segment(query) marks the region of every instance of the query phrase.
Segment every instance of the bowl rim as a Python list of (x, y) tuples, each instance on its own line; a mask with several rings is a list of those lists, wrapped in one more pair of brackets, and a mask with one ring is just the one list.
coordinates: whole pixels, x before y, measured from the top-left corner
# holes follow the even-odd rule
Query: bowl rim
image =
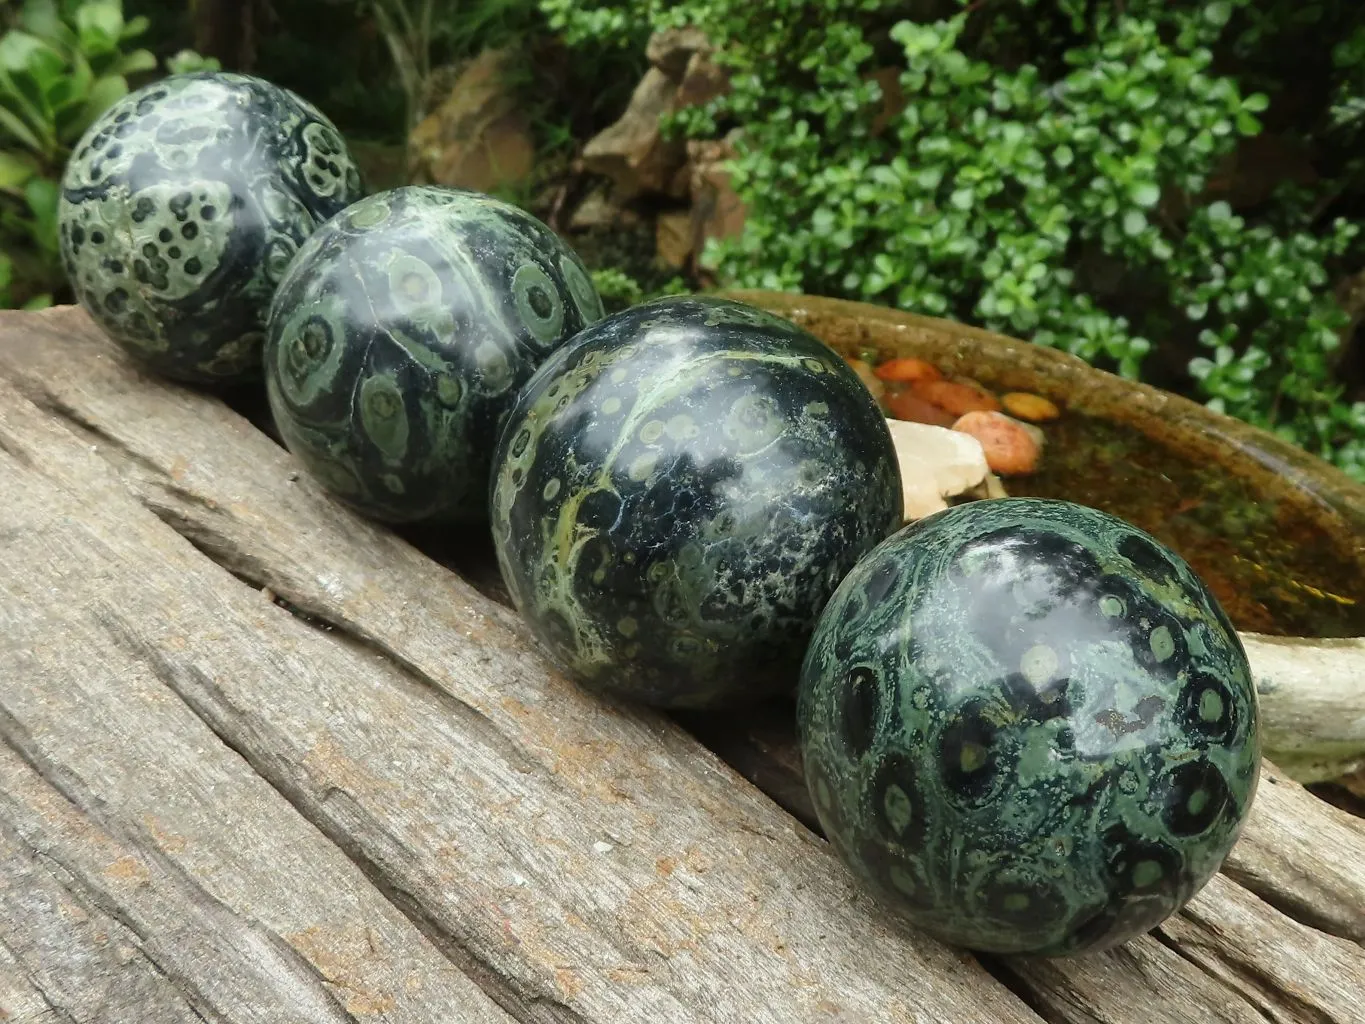
[(858, 301), (759, 289), (725, 289), (714, 294), (761, 307), (797, 323), (843, 355), (859, 349), (875, 349), (880, 357), (916, 355), (934, 362), (943, 372), (975, 377), (998, 391), (1020, 390), (1042, 395), (1065, 409), (1126, 425), (1187, 459), (1207, 458), (1218, 463), (1268, 497), (1294, 492), (1321, 516), (1322, 526), (1344, 538), (1353, 538), (1356, 560), (1365, 572), (1365, 486), (1325, 460), (1264, 430), (1171, 392), (1094, 367), (1069, 353), (955, 321)]

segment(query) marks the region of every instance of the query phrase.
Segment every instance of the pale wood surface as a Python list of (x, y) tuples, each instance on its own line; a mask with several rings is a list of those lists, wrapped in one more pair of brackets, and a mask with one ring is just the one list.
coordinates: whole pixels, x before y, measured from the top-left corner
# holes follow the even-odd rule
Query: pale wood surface
[(1365, 822), (1317, 798), (1272, 765), (1264, 763), (1257, 794), (1242, 837), (1225, 862), (1224, 872), (1248, 889), (1302, 922), (1360, 943), (1365, 943)]
[(49, 1001), (78, 1020), (139, 1019), (146, 998), (148, 1019), (189, 1020), (188, 1007), (210, 1019), (332, 1022), (383, 1009), (386, 1021), (439, 1022), (441, 1004), (462, 1007), (462, 1020), (492, 1024), (511, 1021), (369, 882), (360, 870), (173, 692), (182, 676), (212, 689), (213, 673), (246, 668), (226, 658), (235, 639), (271, 659), (287, 657), (287, 647), (263, 648), (271, 619), (298, 628), (294, 618), (234, 581), (150, 515), (132, 505), (117, 478), (95, 453), (0, 382), (0, 551), (0, 780), (0, 840), (11, 861), (29, 864), (31, 881), (6, 871), (3, 940)]
[(27, 974), (4, 943), (0, 943), (0, 1007), (7, 1015), (3, 1019), (9, 1024), (50, 1024), (62, 1019)]
[(1242, 640), (1256, 679), (1265, 730), (1264, 742), (1279, 766), (1301, 782), (1334, 780), (1365, 768), (1365, 639), (1316, 639), (1286, 638), (1243, 633)]
[[(1253, 820), (1228, 873), (1161, 930), (1100, 958), (983, 963), (885, 920), (813, 833), (663, 715), (611, 706), (572, 687), (543, 662), (510, 611), (384, 529), (351, 516), (315, 488), (265, 435), (215, 400), (139, 376), (72, 310), (0, 317), (0, 863), (22, 865), (0, 878), (0, 1006), (16, 1020), (111, 1020), (149, 992), (144, 1019), (613, 1022), (984, 1021), (1365, 1021), (1365, 961), (1359, 912), (1365, 887), (1365, 829), (1286, 780), (1276, 784), (1275, 821)], [(83, 971), (111, 1010), (91, 1011), (51, 980)], [(1302, 833), (1322, 818), (1337, 847), (1317, 850)]]

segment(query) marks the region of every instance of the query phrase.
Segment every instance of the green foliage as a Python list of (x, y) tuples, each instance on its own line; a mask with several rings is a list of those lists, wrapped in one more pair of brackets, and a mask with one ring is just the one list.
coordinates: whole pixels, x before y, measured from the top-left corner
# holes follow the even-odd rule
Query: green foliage
[[(1365, 125), (1365, 31), (1351, 3), (1135, 0), (1120, 4), (1067, 0), (773, 0), (541, 1), (542, 9), (569, 40), (637, 45), (654, 29), (688, 23), (704, 30), (731, 71), (732, 91), (707, 107), (676, 116), (682, 129), (702, 136), (742, 127), (731, 179), (749, 212), (743, 237), (714, 245), (706, 257), (725, 283), (850, 297), (968, 321), (1061, 348), (1126, 375), (1138, 376), (1155, 340), (1167, 347), (1188, 338), (1190, 387), (1216, 407), (1277, 431), (1365, 479), (1365, 405), (1346, 405), (1333, 372), (1346, 316), (1332, 298), (1330, 280), (1348, 255), (1358, 260), (1356, 221), (1319, 221), (1332, 200), (1361, 191), (1361, 166), (1350, 159), (1311, 197), (1284, 188), (1254, 216), (1241, 216), (1209, 190), (1212, 177), (1242, 138), (1259, 135), (1270, 97), (1292, 74), (1276, 63), (1283, 37), (1358, 25), (1336, 44), (1329, 86), (1333, 115), (1327, 131), (1347, 132)], [(883, 94), (894, 83), (902, 101)]]
[(190, 49), (182, 49), (164, 61), (168, 74), (185, 74), (206, 71), (221, 71), (221, 63), (215, 58), (205, 57)]
[(587, 5), (578, 0), (541, 0), (540, 7), (547, 16), (551, 29), (559, 33), (570, 46), (580, 46), (591, 43), (623, 48), (633, 45), (643, 45), (649, 34), (652, 25), (665, 26), (667, 6), (653, 0), (643, 5), (609, 4)]
[[(641, 54), (619, 50), (570, 55), (551, 33), (536, 0), (271, 0), (271, 30), (254, 39), (256, 62), (251, 71), (303, 94), (327, 112), (351, 141), (403, 148), (414, 125), (446, 99), (467, 62), (486, 49), (510, 48), (519, 55), (504, 68), (502, 86), (515, 95), (534, 133), (538, 150), (536, 178), (553, 177), (568, 166), (580, 141), (614, 120), (645, 64)], [(154, 0), (128, 0), (145, 5)]]
[(609, 315), (646, 301), (661, 297), (684, 294), (690, 291), (685, 281), (680, 277), (675, 276), (657, 288), (647, 288), (629, 274), (617, 268), (601, 268), (591, 272), (592, 279), (603, 301), (605, 309)]
[(398, 78), (406, 98), (406, 126), (409, 130), (415, 124), (420, 114), (420, 103), (431, 71), (432, 17), (434, 0), (365, 0), (361, 0), (361, 8), (371, 13), (375, 19), (386, 43)]
[[(1348, 318), (1331, 298), (1325, 265), (1343, 253), (1360, 232), (1360, 225), (1339, 218), (1325, 237), (1302, 231), (1281, 236), (1265, 225), (1250, 226), (1221, 201), (1196, 211), (1173, 265), (1173, 292), (1191, 322), (1213, 324), (1200, 330), (1199, 341), (1211, 354), (1192, 359), (1189, 368), (1213, 407), (1272, 430), (1365, 478), (1365, 402), (1345, 404), (1341, 386), (1333, 383), (1333, 358)], [(1285, 405), (1295, 411), (1289, 418), (1277, 415)]]
[(1338, 143), (1350, 148), (1354, 153), (1350, 163), (1350, 172), (1354, 177), (1365, 173), (1365, 24), (1361, 24), (1333, 48), (1332, 56), (1336, 78), (1330, 111), (1330, 130)]
[(127, 77), (156, 69), (156, 58), (146, 49), (126, 49), (148, 27), (145, 17), (124, 21), (121, 3), (115, 0), (28, 0), (21, 4), (0, 0), (0, 25), (8, 30), (0, 38), (0, 309), (18, 302), (30, 308), (47, 304), (63, 280), (58, 257), (57, 214), (60, 175), (71, 150), (94, 119), (130, 90)]

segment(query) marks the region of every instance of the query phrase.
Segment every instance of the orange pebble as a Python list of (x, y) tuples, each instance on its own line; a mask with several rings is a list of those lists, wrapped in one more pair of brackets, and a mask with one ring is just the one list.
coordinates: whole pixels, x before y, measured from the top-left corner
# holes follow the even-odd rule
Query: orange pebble
[(951, 427), (956, 419), (954, 415), (920, 397), (910, 390), (902, 390), (889, 395), (886, 401), (886, 406), (892, 417), (900, 420), (946, 427)]
[(1038, 395), (1020, 392), (1011, 392), (1001, 396), (1001, 402), (1005, 411), (1016, 417), (1033, 422), (1043, 422), (1055, 419), (1060, 415), (1060, 411), (1054, 403)]
[(877, 377), (885, 381), (909, 382), (939, 380), (943, 376), (934, 365), (916, 358), (904, 357), (889, 360), (878, 365), (874, 371)]
[(1041, 452), (1039, 445), (1027, 426), (999, 412), (973, 411), (964, 415), (953, 424), (953, 429), (973, 436), (981, 443), (989, 469), (1000, 475), (1021, 475), (1035, 472)]
[(867, 362), (856, 359), (849, 359), (847, 364), (852, 368), (875, 398), (880, 401), (886, 390), (886, 384), (875, 375), (873, 369)]
[(957, 416), (973, 412), (984, 412), (999, 411), (1001, 403), (992, 395), (981, 388), (961, 381), (934, 380), (918, 382), (913, 386), (916, 394), (921, 398)]

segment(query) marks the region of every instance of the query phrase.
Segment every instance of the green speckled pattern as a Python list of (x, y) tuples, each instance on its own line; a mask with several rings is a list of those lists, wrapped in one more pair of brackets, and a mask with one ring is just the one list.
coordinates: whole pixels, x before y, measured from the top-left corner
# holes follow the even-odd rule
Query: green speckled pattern
[(1179, 556), (1118, 518), (1068, 502), (1032, 498), (967, 502), (904, 528), (861, 562), (845, 579), (820, 619), (802, 670), (797, 716), (808, 781), (820, 821), (843, 860), (887, 905), (945, 941), (985, 951), (1055, 955), (1104, 949), (1150, 929), (1185, 903), (1213, 875), (1237, 838), (1256, 788), (1260, 751), (1255, 693), (1241, 643), (1216, 601)]
[(306, 100), (262, 80), (238, 74), (207, 72), (172, 76), (135, 91), (113, 105), (89, 127), (64, 171), (58, 217), (64, 269), (80, 303), (111, 337), (159, 374), (191, 382), (210, 383), (258, 378), (265, 316), (271, 297), (291, 258), (316, 226), (361, 195), (361, 178), (334, 126)]
[(672, 298), (636, 306), (595, 324), (545, 363), (521, 395), (499, 441), (492, 496), (494, 537), (502, 574), (520, 613), (569, 674), (590, 687), (667, 707), (708, 707), (750, 701), (792, 684), (817, 614), (846, 571), (901, 523), (900, 479), (889, 432), (874, 401), (842, 359), (822, 343), (780, 318), (741, 304), (716, 299)]
[(317, 232), (300, 253), (281, 286), (272, 310), (265, 353), (267, 389), (274, 418), (288, 447), (323, 484), (368, 515), (390, 522), (484, 522), (487, 514), (490, 465), (499, 425), (519, 390), (547, 355), (566, 339), (603, 315), (601, 300), (577, 255), (539, 220), (516, 207), (475, 192), (426, 186), (406, 186), (362, 199)]

